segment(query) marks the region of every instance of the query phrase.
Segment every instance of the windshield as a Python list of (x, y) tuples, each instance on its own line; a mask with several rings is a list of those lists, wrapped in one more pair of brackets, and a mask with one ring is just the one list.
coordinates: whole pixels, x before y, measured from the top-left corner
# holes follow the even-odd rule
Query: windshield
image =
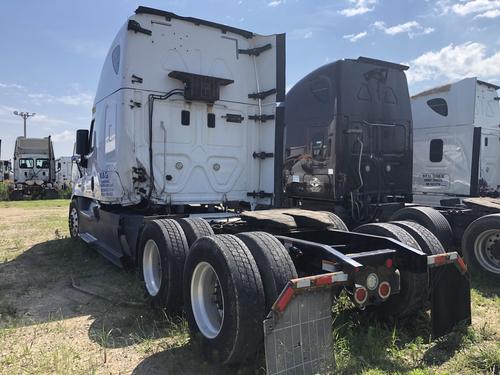
[(36, 162), (36, 167), (39, 168), (49, 168), (49, 160), (47, 159), (37, 159)]
[(21, 158), (19, 161), (19, 167), (23, 169), (32, 169), (34, 165), (34, 163), (33, 159), (29, 158)]

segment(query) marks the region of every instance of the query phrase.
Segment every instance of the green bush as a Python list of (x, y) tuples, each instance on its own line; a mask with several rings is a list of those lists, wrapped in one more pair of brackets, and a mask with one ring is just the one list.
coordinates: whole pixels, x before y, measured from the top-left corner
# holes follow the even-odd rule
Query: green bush
[(0, 201), (4, 201), (9, 200), (9, 185), (6, 183), (2, 181), (1, 183), (0, 181)]
[(68, 186), (64, 189), (59, 190), (59, 197), (62, 199), (70, 199), (72, 194), (72, 188)]

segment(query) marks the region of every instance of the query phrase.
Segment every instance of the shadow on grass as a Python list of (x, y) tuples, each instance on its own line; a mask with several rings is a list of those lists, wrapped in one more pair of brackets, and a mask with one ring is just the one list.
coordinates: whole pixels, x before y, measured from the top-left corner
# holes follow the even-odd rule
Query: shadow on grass
[(263, 353), (257, 354), (246, 363), (240, 366), (225, 366), (208, 361), (205, 355), (201, 345), (198, 341), (192, 341), (182, 346), (174, 347), (155, 354), (143, 360), (132, 372), (133, 375), (188, 374), (225, 375), (263, 375), (266, 373), (263, 363)]
[(479, 294), (486, 298), (494, 298), (500, 296), (500, 289), (498, 281), (491, 278), (482, 274), (473, 274), (471, 277), (471, 287), (475, 289)]

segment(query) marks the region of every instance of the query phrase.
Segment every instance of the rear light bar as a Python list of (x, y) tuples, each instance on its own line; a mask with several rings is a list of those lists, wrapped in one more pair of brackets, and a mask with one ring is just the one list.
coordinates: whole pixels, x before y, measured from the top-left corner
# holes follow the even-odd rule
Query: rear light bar
[(448, 253), (440, 254), (428, 256), (427, 261), (428, 267), (436, 267), (448, 264), (454, 264), (459, 270), (462, 274), (467, 273), (467, 266), (463, 260), (458, 254), (457, 252), (450, 252)]

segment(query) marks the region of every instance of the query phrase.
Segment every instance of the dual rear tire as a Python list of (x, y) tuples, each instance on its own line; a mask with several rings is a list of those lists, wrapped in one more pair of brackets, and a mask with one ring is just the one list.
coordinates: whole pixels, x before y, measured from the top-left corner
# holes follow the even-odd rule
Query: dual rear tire
[(262, 323), (273, 304), (290, 279), (298, 277), (289, 253), (277, 239), (265, 232), (249, 232), (235, 236), (226, 234), (200, 238), (192, 246), (187, 257), (184, 272), (184, 299), (186, 316), (192, 335), (199, 339), (205, 355), (210, 359), (229, 365), (242, 362), (258, 350), (263, 340)]

